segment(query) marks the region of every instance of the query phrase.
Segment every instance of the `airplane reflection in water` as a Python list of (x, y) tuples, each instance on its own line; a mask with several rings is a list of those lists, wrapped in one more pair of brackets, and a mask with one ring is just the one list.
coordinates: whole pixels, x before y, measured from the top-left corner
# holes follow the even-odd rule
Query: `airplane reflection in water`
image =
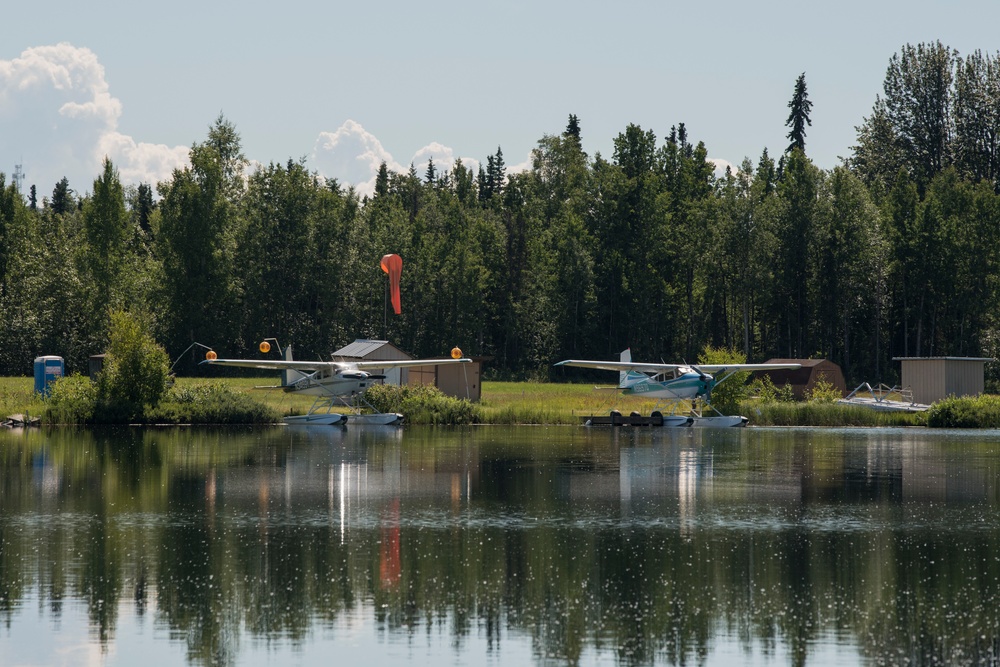
[[(899, 436), (852, 445), (843, 433), (829, 433), (827, 437), (846, 443), (832, 451), (814, 446), (818, 431), (812, 431), (794, 465), (769, 466), (764, 462), (747, 470), (737, 451), (769, 436), (766, 431), (653, 430), (623, 433), (587, 432), (588, 454), (576, 449), (566, 454), (538, 451), (526, 459), (522, 451), (511, 457), (484, 432), (468, 431), (460, 447), (414, 448), (403, 445), (406, 432), (389, 427), (317, 430), (300, 426), (276, 431), (294, 444), (274, 466), (217, 468), (210, 492), (224, 494), (228, 502), (262, 501), (273, 510), (278, 501), (287, 509), (328, 507), (329, 522), (340, 525), (341, 539), (348, 528), (378, 526), (388, 504), (401, 499), (410, 506), (438, 507), (444, 499), (455, 513), (477, 500), (497, 499), (516, 503), (534, 500), (508, 496), (505, 488), (534, 488), (532, 494), (551, 493), (553, 499), (628, 516), (665, 512), (662, 502), (676, 503), (677, 518), (682, 524), (697, 516), (699, 503), (718, 507), (749, 502), (782, 506), (847, 497), (878, 500), (983, 499), (999, 486), (976, 471), (948, 469), (945, 453), (933, 446), (921, 446), (919, 437)], [(549, 486), (517, 485), (516, 478), (533, 479), (544, 469)], [(51, 481), (59, 473), (41, 476)], [(493, 479), (500, 472), (507, 481)]]

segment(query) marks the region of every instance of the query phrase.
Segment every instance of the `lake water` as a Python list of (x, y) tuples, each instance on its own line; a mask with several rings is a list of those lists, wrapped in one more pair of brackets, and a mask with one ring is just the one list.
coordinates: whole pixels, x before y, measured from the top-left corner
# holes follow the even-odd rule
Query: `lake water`
[(523, 665), (844, 665), (997, 664), (1000, 656), (1000, 433), (922, 430), (506, 428), (278, 427), (262, 429), (0, 430), (0, 665)]

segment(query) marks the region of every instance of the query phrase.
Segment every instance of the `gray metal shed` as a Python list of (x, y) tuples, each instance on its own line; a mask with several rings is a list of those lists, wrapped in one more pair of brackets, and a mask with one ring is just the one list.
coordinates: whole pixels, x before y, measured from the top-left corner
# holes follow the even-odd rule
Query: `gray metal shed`
[(984, 364), (995, 360), (991, 358), (943, 357), (896, 357), (892, 360), (901, 362), (901, 384), (912, 391), (913, 400), (918, 403), (930, 404), (950, 396), (976, 396), (984, 392)]

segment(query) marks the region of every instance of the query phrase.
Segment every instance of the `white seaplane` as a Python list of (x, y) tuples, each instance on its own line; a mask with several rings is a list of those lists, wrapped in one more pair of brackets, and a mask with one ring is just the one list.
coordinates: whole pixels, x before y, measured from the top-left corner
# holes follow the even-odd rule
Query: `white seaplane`
[[(300, 425), (328, 425), (349, 424), (389, 425), (402, 423), (403, 415), (396, 413), (378, 413), (363, 397), (363, 393), (374, 381), (384, 379), (385, 375), (377, 372), (391, 369), (461, 363), (471, 363), (471, 359), (462, 357), (458, 347), (452, 349), (452, 358), (363, 361), (298, 361), (292, 359), (291, 345), (282, 349), (278, 345), (282, 360), (255, 359), (219, 359), (213, 351), (207, 353), (203, 364), (281, 371), (281, 384), (262, 388), (279, 388), (285, 391), (317, 397), (305, 415), (284, 416), (284, 423)], [(353, 402), (364, 402), (373, 412), (363, 414)], [(258, 348), (265, 354), (270, 351), (270, 345), (266, 339)], [(335, 411), (339, 407), (348, 408), (346, 413)]]
[[(723, 415), (711, 405), (711, 393), (713, 388), (738, 372), (760, 370), (793, 369), (799, 368), (801, 364), (747, 364), (743, 363), (698, 365), (632, 362), (630, 348), (620, 354), (620, 361), (568, 360), (560, 361), (554, 365), (619, 371), (619, 385), (615, 388), (624, 394), (660, 399), (656, 409), (668, 413), (661, 414), (664, 426), (686, 426), (719, 427), (745, 426), (748, 421), (747, 417)], [(697, 406), (699, 400), (717, 414), (705, 417)]]

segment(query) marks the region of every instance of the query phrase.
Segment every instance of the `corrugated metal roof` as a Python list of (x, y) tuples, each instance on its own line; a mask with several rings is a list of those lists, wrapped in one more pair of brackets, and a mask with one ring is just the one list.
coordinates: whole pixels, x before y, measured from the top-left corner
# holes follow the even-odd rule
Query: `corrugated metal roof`
[(812, 368), (820, 365), (831, 364), (833, 363), (826, 359), (804, 359), (782, 358), (773, 358), (764, 363), (785, 364), (790, 364), (795, 363), (799, 364), (804, 368)]
[(332, 353), (334, 359), (344, 358), (355, 359), (361, 359), (369, 361), (398, 360), (404, 360), (411, 359), (411, 356), (401, 350), (394, 345), (384, 340), (357, 339), (352, 343)]
[(382, 347), (388, 344), (388, 341), (382, 340), (356, 339), (355, 341), (341, 348), (333, 353), (333, 357), (346, 357), (363, 358)]
[(937, 356), (935, 357), (893, 357), (892, 361), (920, 361), (937, 360), (960, 361), (991, 362), (996, 360), (990, 357), (965, 357), (943, 356)]

